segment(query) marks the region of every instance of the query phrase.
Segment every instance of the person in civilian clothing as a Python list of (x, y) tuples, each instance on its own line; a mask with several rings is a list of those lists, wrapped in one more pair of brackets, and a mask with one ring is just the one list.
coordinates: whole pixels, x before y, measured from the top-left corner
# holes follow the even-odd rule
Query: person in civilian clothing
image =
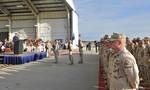
[(13, 38), (13, 43), (14, 43), (19, 40), (19, 34), (17, 33), (15, 33), (15, 36)]

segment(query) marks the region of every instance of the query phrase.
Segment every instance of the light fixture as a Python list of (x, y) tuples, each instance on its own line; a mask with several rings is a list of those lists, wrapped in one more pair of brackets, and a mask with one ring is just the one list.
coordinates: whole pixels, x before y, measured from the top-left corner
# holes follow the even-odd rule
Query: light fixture
[(38, 24), (34, 25), (36, 27), (39, 25), (36, 25)]
[(16, 7), (19, 7), (17, 8), (22, 7), (23, 7), (23, 5), (16, 5)]
[(6, 27), (10, 27), (10, 25), (5, 25)]

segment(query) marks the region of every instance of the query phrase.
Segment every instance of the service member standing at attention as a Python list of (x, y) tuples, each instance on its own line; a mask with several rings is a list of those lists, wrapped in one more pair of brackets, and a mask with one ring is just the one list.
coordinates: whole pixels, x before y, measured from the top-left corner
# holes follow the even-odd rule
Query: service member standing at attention
[(136, 61), (134, 57), (125, 47), (126, 43), (126, 39), (125, 35), (116, 33), (112, 33), (114, 34), (110, 36), (112, 37), (109, 39), (111, 43), (111, 47), (114, 51), (115, 53), (112, 58), (111, 61), (112, 62), (110, 66), (109, 64), (109, 71), (108, 69), (109, 73), (108, 73), (109, 75), (109, 86), (110, 90), (134, 90), (138, 89), (139, 83), (139, 71), (137, 66)]
[(55, 62), (57, 65), (58, 61), (59, 51), (59, 44), (57, 40), (56, 39), (53, 45), (52, 45), (55, 58)]
[(143, 69), (144, 75), (143, 79), (146, 80), (144, 81), (150, 80), (149, 68), (150, 66), (150, 42), (148, 37), (145, 37), (144, 40), (145, 46), (143, 59), (144, 71)]
[(68, 44), (69, 56), (69, 60), (71, 62), (67, 64), (72, 65), (74, 64), (73, 59), (72, 50), (72, 46), (71, 42), (73, 41), (69, 40)]
[(81, 40), (79, 38), (78, 45), (79, 49), (80, 59), (78, 63), (81, 64), (83, 63), (83, 44)]

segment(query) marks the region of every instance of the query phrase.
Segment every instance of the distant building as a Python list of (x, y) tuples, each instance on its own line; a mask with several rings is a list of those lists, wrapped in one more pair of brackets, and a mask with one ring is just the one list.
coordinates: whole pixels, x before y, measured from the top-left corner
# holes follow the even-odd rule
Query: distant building
[(78, 42), (78, 15), (77, 15), (73, 0), (36, 0), (38, 1), (32, 0), (25, 0), (17, 1), (7, 0), (3, 0), (1, 1), (0, 2), (0, 40), (5, 40), (3, 39), (7, 38), (10, 40), (12, 40), (13, 35), (14, 37), (15, 32), (19, 32), (20, 34), (20, 38), (24, 39), (25, 38), (31, 38), (33, 39), (40, 38), (46, 41), (47, 40), (63, 39), (61, 40), (64, 41), (72, 38), (72, 35), (74, 35), (74, 41), (73, 39), (74, 44), (77, 44)]

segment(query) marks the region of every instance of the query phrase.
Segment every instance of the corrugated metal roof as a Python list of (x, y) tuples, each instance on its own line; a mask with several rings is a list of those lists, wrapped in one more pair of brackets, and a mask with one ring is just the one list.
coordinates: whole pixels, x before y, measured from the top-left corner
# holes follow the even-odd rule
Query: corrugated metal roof
[(20, 15), (18, 16), (27, 15), (31, 15), (35, 16), (41, 12), (53, 12), (66, 11), (65, 2), (65, 0), (0, 0), (0, 16), (13, 16)]

